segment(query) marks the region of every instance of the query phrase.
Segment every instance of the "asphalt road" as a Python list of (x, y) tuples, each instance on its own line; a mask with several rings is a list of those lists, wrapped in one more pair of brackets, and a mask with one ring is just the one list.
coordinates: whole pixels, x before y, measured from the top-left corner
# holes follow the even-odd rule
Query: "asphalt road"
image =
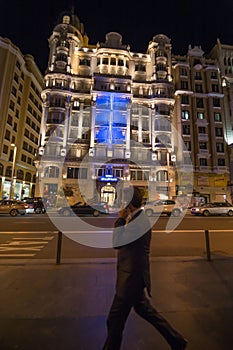
[[(59, 218), (55, 214), (50, 217), (46, 215), (30, 215), (13, 218), (5, 216), (0, 218), (0, 259), (26, 259), (36, 258), (39, 259), (57, 259), (58, 247), (58, 228), (56, 225), (66, 228), (66, 233), (62, 235), (61, 256), (60, 254), (61, 263), (63, 259), (96, 258), (115, 257), (116, 251), (111, 248), (111, 238), (110, 233), (116, 216), (94, 218), (90, 217), (83, 218), (77, 221), (71, 218)], [(168, 256), (207, 256), (207, 251), (205, 230), (208, 230), (209, 234), (210, 251), (212, 255), (233, 255), (233, 227), (232, 223), (233, 219), (229, 217), (208, 217), (210, 218), (186, 216), (181, 220), (166, 217), (154, 218), (157, 222), (153, 222), (153, 234), (151, 246), (151, 257)]]

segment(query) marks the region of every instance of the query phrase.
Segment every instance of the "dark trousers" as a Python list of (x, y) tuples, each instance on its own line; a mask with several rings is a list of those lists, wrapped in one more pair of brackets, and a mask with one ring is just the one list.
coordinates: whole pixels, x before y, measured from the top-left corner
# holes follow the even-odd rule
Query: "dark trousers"
[(119, 350), (121, 345), (122, 340), (122, 336), (126, 321), (132, 307), (134, 308), (135, 312), (155, 327), (165, 339), (172, 348), (175, 348), (183, 338), (161, 315), (150, 303), (149, 299), (146, 296), (144, 290), (143, 290), (138, 297), (129, 298), (121, 298), (115, 294), (113, 301), (107, 320), (107, 332), (108, 330), (107, 338), (103, 347), (102, 350)]

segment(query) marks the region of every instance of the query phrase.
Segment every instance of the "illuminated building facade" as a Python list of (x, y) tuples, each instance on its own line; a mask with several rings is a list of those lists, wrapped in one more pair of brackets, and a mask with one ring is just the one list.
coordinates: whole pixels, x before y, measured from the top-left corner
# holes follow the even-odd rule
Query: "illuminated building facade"
[(229, 169), (224, 134), (224, 112), (219, 69), (214, 60), (206, 60), (200, 48), (189, 48), (187, 56), (172, 56), (172, 48), (169, 37), (162, 34), (155, 35), (149, 45), (146, 53), (131, 52), (129, 46), (123, 44), (121, 34), (114, 32), (107, 33), (105, 42), (90, 45), (82, 24), (76, 15), (70, 12), (62, 14), (49, 39), (50, 51), (44, 89), (42, 93), (43, 107), (40, 142), (36, 163), (38, 184), (37, 195), (48, 196), (56, 204), (58, 200), (57, 196), (72, 192), (73, 201), (98, 197), (112, 205), (117, 202), (117, 191), (127, 180), (144, 189), (145, 198), (152, 200), (159, 198), (171, 198), (178, 195), (191, 197), (194, 191), (208, 200), (223, 200), (229, 197), (226, 183), (229, 178)]
[(0, 37), (0, 135), (0, 198), (10, 198), (12, 193), (12, 198), (20, 198), (34, 195), (36, 178), (36, 169), (34, 165), (34, 159), (38, 146), (42, 111), (41, 102), (41, 94), (43, 83), (43, 78), (31, 55), (23, 55), (17, 47), (12, 44), (10, 40)]
[[(228, 123), (225, 117), (225, 113), (224, 96), (222, 88), (220, 70), (216, 60), (211, 58), (205, 58), (204, 53), (200, 47), (189, 47), (187, 56), (177, 56), (173, 57), (173, 75), (175, 87), (175, 113), (178, 131), (182, 136), (184, 148), (179, 147), (177, 157), (179, 158), (183, 155), (185, 163), (190, 161), (190, 156), (193, 167), (194, 175), (194, 191), (199, 197), (203, 197), (205, 201), (219, 201), (230, 200), (230, 193), (228, 185), (229, 181), (229, 163), (227, 139), (225, 134)], [(181, 184), (177, 183), (178, 192), (183, 193), (185, 185), (185, 174), (180, 174)]]
[(222, 44), (218, 38), (217, 43), (213, 48), (210, 55), (215, 59), (217, 59), (220, 68), (222, 84), (222, 87), (224, 95), (224, 107), (226, 123), (226, 128), (224, 134), (227, 143), (229, 147), (230, 171), (230, 177), (229, 186), (231, 190), (231, 195), (233, 200), (233, 45)]

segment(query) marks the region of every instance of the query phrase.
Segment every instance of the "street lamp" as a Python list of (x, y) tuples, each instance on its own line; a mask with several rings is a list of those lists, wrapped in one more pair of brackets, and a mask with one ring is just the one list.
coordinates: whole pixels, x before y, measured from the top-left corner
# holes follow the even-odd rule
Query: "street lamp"
[(10, 199), (14, 199), (14, 180), (15, 164), (16, 158), (17, 148), (16, 144), (12, 143), (11, 146), (14, 148), (13, 155), (12, 167), (11, 178), (10, 195)]

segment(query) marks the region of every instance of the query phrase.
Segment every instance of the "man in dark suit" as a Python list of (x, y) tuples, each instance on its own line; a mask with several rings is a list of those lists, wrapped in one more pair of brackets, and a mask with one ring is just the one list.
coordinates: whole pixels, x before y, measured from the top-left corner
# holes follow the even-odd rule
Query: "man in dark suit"
[(128, 200), (128, 205), (119, 212), (119, 217), (116, 221), (113, 236), (113, 247), (118, 250), (117, 259), (117, 269), (116, 292), (109, 313), (107, 320), (107, 328), (108, 334), (102, 350), (119, 350), (122, 342), (122, 335), (126, 321), (132, 307), (143, 318), (153, 325), (161, 334), (166, 339), (172, 350), (185, 350), (187, 343), (184, 337), (175, 330), (158, 312), (150, 303), (149, 298), (151, 296), (150, 273), (149, 256), (151, 237), (151, 229), (149, 221), (141, 207), (142, 201), (141, 191), (136, 187), (130, 187), (127, 192)]

